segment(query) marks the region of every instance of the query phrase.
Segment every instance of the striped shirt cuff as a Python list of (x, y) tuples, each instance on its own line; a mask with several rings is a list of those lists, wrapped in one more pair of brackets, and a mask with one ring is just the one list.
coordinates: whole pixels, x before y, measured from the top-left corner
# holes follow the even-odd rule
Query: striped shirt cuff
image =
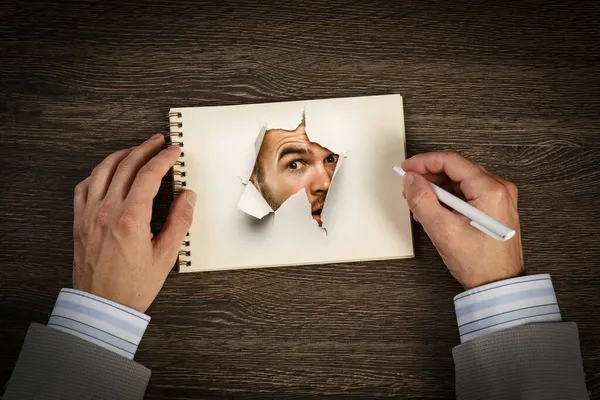
[(454, 297), (454, 302), (461, 343), (494, 332), (534, 322), (542, 322), (561, 321), (561, 315), (549, 273), (514, 278), (496, 282), (469, 290)]
[(50, 327), (69, 333), (121, 355), (129, 359), (133, 359), (143, 335), (150, 320), (149, 316), (127, 307), (103, 298), (75, 289), (62, 289), (57, 300), (48, 323)]

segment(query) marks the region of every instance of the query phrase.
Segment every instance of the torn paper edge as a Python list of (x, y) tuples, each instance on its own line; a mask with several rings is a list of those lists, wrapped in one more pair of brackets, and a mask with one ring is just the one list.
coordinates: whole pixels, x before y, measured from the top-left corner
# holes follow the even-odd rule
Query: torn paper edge
[(327, 223), (330, 207), (327, 207), (335, 197), (336, 193), (334, 191), (337, 186), (336, 182), (337, 182), (336, 176), (337, 176), (343, 162), (343, 161), (347, 156), (346, 152), (335, 153), (338, 154), (338, 161), (336, 167), (332, 176), (329, 189), (326, 197), (324, 203), (321, 214), (321, 218), (322, 222), (321, 226), (325, 231), (327, 228)]
[(254, 217), (260, 219), (272, 212), (274, 212), (257, 189), (252, 183), (247, 181), (245, 184), (245, 189), (237, 204), (237, 208), (249, 215)]
[[(300, 192), (304, 192), (304, 198), (308, 209), (306, 216), (313, 222), (316, 227), (326, 230), (326, 213), (328, 201), (333, 188), (337, 187), (334, 183), (335, 177), (341, 167), (343, 159), (347, 157), (346, 151), (337, 151), (331, 147), (323, 146), (338, 155), (338, 161), (336, 167), (332, 176), (330, 186), (323, 207), (321, 217), (322, 223), (320, 228), (318, 222), (313, 218), (310, 211), (311, 207), (305, 188), (301, 188), (282, 203), (278, 210), (274, 211), (253, 184), (249, 180), (253, 170), (268, 127), (267, 123), (262, 124), (254, 143), (254, 150), (253, 163), (244, 171), (245, 175), (237, 175), (241, 182), (245, 187), (237, 204), (237, 208), (247, 214), (258, 219), (261, 219), (272, 212), (276, 216), (289, 213), (290, 204), (296, 204)], [(307, 136), (311, 142), (321, 144), (321, 142), (313, 141), (311, 135), (306, 128), (306, 107), (304, 107), (300, 123), (293, 128), (294, 130), (304, 122)], [(294, 207), (304, 214), (300, 209), (304, 207)], [(319, 137), (324, 137), (322, 133)]]

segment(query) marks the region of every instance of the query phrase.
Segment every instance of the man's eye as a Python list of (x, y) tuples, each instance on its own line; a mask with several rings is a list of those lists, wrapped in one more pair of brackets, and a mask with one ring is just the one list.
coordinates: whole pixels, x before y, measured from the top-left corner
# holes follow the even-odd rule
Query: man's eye
[(338, 160), (338, 155), (334, 154), (330, 154), (325, 160), (326, 163), (336, 163)]
[(303, 165), (301, 161), (297, 160), (289, 163), (287, 167), (291, 170), (297, 170), (301, 169)]

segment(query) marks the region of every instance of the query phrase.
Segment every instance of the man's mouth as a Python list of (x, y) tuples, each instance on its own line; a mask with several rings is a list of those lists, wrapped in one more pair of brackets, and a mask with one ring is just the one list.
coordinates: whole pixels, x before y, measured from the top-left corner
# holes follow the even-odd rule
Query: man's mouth
[(312, 211), (312, 216), (318, 223), (320, 227), (322, 223), (321, 215), (322, 211), (322, 208), (318, 208), (318, 209)]

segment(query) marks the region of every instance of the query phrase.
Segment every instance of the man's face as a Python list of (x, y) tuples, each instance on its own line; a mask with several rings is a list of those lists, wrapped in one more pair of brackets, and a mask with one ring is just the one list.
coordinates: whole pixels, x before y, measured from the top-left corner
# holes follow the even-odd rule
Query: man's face
[(289, 131), (278, 129), (268, 130), (265, 134), (257, 159), (255, 167), (250, 180), (259, 191), (273, 210), (277, 210), (283, 202), (303, 188), (305, 189), (312, 207), (312, 217), (321, 225), (321, 213), (324, 203), (338, 159), (338, 155), (314, 142), (310, 142), (302, 123), (295, 131)]

